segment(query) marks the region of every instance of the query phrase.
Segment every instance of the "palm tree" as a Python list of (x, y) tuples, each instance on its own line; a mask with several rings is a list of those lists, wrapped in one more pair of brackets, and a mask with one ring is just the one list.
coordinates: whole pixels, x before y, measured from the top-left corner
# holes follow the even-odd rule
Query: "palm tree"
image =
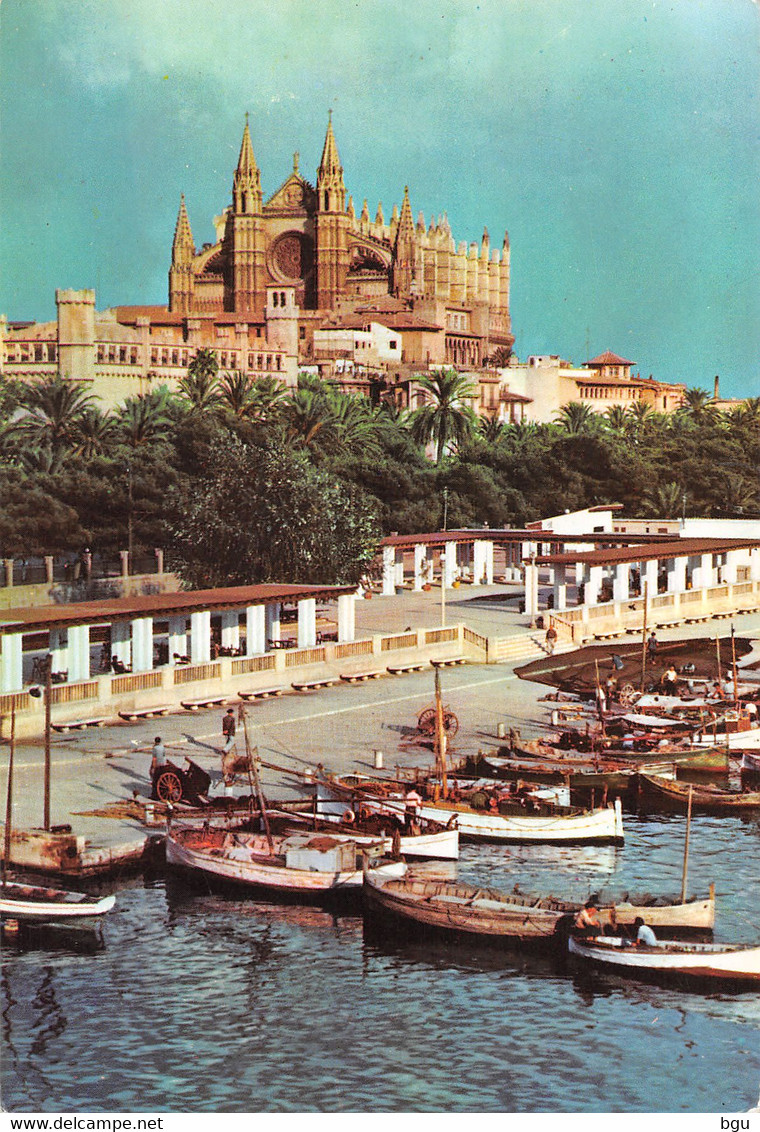
[(323, 393), (308, 389), (297, 388), (282, 409), (285, 439), (305, 448), (314, 448), (318, 443), (323, 445), (336, 439), (339, 432), (333, 411), (328, 399)]
[(217, 407), (219, 394), (218, 363), (214, 351), (209, 348), (199, 348), (191, 360), (186, 374), (179, 383), (179, 390), (190, 403), (190, 412), (204, 412)]
[(512, 355), (512, 348), (507, 346), (501, 346), (496, 348), (490, 356), (484, 359), (484, 364), (490, 365), (496, 368), (506, 368)]
[(237, 371), (231, 374), (226, 374), (219, 380), (219, 403), (234, 416), (240, 418), (247, 417), (254, 411), (256, 403), (254, 388), (254, 379), (249, 375), (241, 371)]
[(96, 408), (87, 408), (75, 425), (73, 436), (73, 446), (72, 454), (88, 460), (108, 453), (117, 431), (116, 422), (113, 416), (101, 412)]
[(504, 422), (495, 417), (493, 418), (483, 418), (479, 421), (478, 430), (482, 438), (488, 443), (493, 445), (497, 445), (504, 439), (506, 431), (506, 426)]
[(558, 426), (561, 432), (567, 435), (591, 435), (597, 433), (600, 427), (600, 422), (598, 417), (589, 406), (579, 402), (571, 402), (561, 407), (558, 413)]
[(642, 502), (645, 508), (652, 516), (667, 519), (679, 518), (685, 508), (686, 494), (678, 483), (673, 480), (659, 485), (645, 496)]
[(252, 403), (249, 416), (260, 422), (266, 422), (277, 418), (283, 410), (288, 398), (288, 389), (281, 381), (272, 376), (263, 376), (255, 379), (252, 389)]
[(338, 434), (341, 447), (346, 450), (360, 451), (372, 456), (380, 451), (378, 435), (378, 414), (366, 398), (337, 393), (333, 393), (326, 398), (333, 416), (333, 426)]
[(132, 449), (136, 449), (159, 442), (166, 437), (172, 423), (169, 413), (169, 405), (170, 393), (166, 386), (162, 386), (145, 394), (127, 398), (119, 414), (117, 423), (121, 440)]
[(677, 412), (693, 424), (697, 426), (715, 421), (717, 411), (713, 399), (706, 390), (694, 387), (686, 390), (683, 396), (683, 401)]
[(627, 434), (630, 422), (630, 415), (627, 408), (621, 405), (613, 405), (608, 408), (604, 416), (606, 426), (609, 431), (618, 435), (623, 436)]
[(42, 448), (49, 447), (56, 462), (64, 449), (72, 445), (80, 421), (85, 412), (94, 405), (95, 398), (88, 393), (84, 385), (56, 375), (25, 387), (23, 401), (28, 413), (19, 423), (19, 432), (28, 437), (32, 444)]
[(410, 414), (409, 425), (412, 436), (419, 443), (424, 445), (432, 441), (436, 446), (436, 464), (439, 464), (446, 449), (459, 445), (468, 438), (476, 426), (476, 419), (473, 409), (467, 402), (476, 395), (476, 388), (465, 375), (460, 374), (453, 368), (434, 372), (431, 376), (417, 376), (415, 380), (418, 387), (425, 395), (427, 402)]

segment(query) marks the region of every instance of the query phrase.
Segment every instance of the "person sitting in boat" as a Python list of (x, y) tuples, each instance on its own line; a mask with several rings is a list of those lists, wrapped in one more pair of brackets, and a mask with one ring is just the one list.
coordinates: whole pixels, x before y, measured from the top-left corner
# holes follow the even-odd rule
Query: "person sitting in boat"
[(676, 695), (678, 686), (678, 675), (674, 666), (671, 664), (663, 675), (662, 680), (663, 692), (667, 695)]
[(417, 821), (422, 803), (422, 797), (414, 788), (407, 793), (405, 800), (405, 814), (408, 828)]
[(642, 917), (636, 917), (633, 926), (636, 931), (635, 942), (636, 946), (644, 946), (651, 947), (656, 946), (657, 941), (654, 931), (644, 921)]
[(595, 900), (590, 898), (579, 911), (575, 917), (574, 926), (574, 934), (589, 937), (598, 935), (602, 933), (602, 926), (598, 916), (598, 908)]

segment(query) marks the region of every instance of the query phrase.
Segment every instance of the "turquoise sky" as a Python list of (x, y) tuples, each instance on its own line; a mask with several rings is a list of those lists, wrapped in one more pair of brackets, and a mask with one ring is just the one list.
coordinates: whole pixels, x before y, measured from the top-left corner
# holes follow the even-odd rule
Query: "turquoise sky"
[(293, 150), (300, 150), (302, 174), (314, 180), (330, 106), (348, 190), (358, 207), (366, 196), (372, 217), (381, 199), (387, 219), (408, 182), (414, 214), (448, 213), (455, 240), (479, 240), (486, 225), (494, 246), (508, 228), (512, 249), (512, 311), (517, 353), (558, 353), (578, 364), (608, 347), (634, 361), (642, 374), (708, 388), (720, 373), (722, 395), (760, 395), (760, 293), (757, 264), (760, 245), (760, 7), (752, 0), (415, 0), (3, 0), (0, 17), (2, 271), (0, 309), (12, 319), (53, 318), (55, 287), (95, 287), (98, 309), (119, 303), (166, 302), (170, 250), (180, 193), (184, 191), (196, 245), (214, 239), (212, 218), (227, 206), (246, 110), (267, 196), (290, 174)]

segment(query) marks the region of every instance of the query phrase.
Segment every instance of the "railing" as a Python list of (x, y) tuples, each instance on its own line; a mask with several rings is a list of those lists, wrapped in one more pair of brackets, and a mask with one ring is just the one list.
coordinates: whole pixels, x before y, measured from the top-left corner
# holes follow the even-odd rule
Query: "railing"
[(254, 672), (274, 670), (276, 662), (273, 654), (269, 654), (258, 656), (232, 660), (232, 675), (236, 676)]
[(393, 636), (383, 637), (381, 641), (381, 651), (390, 651), (403, 648), (412, 648), (417, 646), (417, 633), (407, 633)]
[(326, 650), (323, 646), (314, 648), (306, 648), (286, 652), (285, 657), (285, 663), (286, 667), (293, 667), (325, 662), (326, 658)]
[(160, 669), (146, 672), (114, 677), (111, 681), (111, 692), (116, 695), (141, 691), (162, 686), (162, 674)]
[(443, 628), (443, 629), (428, 631), (425, 632), (425, 644), (432, 644), (445, 642), (449, 641), (458, 640), (458, 630), (455, 628)]
[(199, 664), (174, 668), (174, 685), (181, 685), (197, 681), (205, 680), (220, 679), (221, 667), (219, 664), (207, 663), (209, 664)]
[(753, 584), (750, 580), (733, 585), (733, 595), (752, 592), (753, 588)]
[(10, 715), (13, 710), (18, 711), (28, 710), (31, 706), (30, 699), (28, 692), (18, 692), (0, 695), (0, 715)]
[(373, 650), (373, 643), (370, 639), (352, 642), (345, 642), (335, 646), (334, 653), (336, 659), (340, 659), (351, 656), (364, 655), (372, 654)]
[(84, 683), (56, 685), (51, 688), (51, 704), (61, 704), (77, 702), (98, 698), (99, 692), (99, 686), (97, 681)]
[(465, 640), (487, 653), (488, 647), (488, 639), (466, 627), (463, 628), (463, 635)]
[(702, 595), (700, 590), (691, 590), (680, 593), (680, 600), (681, 604), (702, 600)]

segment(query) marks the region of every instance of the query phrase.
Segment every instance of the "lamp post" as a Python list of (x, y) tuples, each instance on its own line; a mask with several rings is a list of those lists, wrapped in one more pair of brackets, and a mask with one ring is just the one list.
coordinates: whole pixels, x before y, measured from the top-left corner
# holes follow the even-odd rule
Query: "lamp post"
[(43, 818), (43, 827), (45, 831), (50, 831), (50, 791), (51, 769), (51, 712), (52, 690), (52, 654), (49, 652), (42, 662), (42, 667), (45, 674), (45, 682), (43, 690), (38, 687), (30, 688), (30, 695), (38, 698), (41, 694), (44, 698), (45, 723), (44, 740)]

